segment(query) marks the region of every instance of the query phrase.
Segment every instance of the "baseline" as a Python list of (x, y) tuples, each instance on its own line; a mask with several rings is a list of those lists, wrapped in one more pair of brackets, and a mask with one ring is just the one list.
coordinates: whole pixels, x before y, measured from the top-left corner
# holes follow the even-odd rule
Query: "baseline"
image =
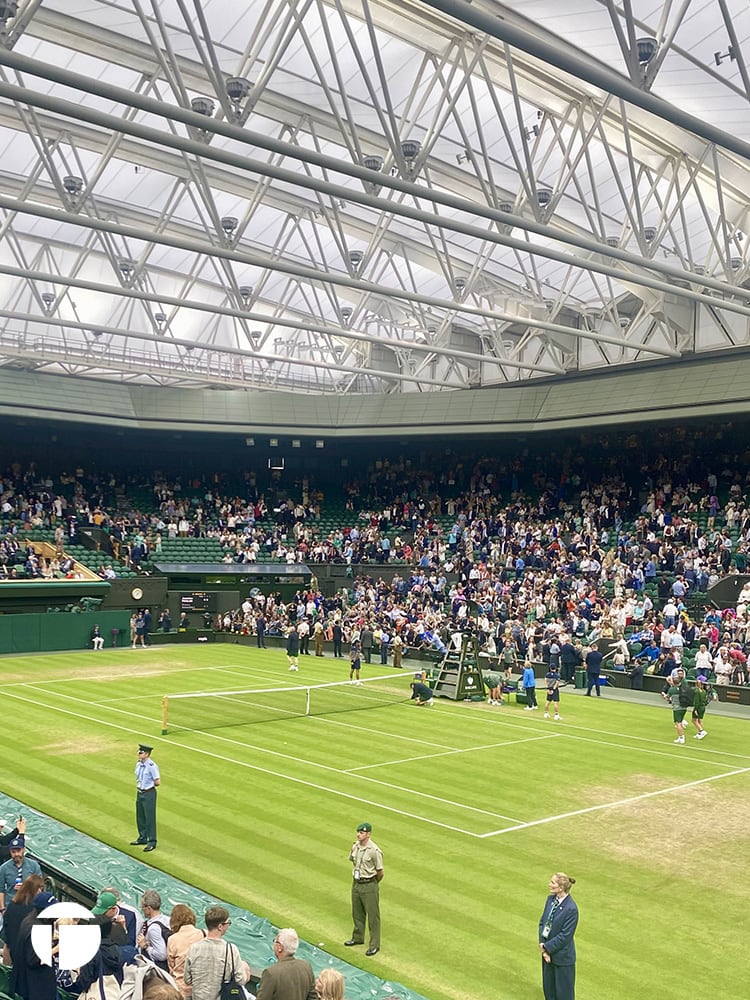
[(514, 827), (508, 827), (478, 835), (479, 839), (484, 839), (518, 831), (606, 809), (617, 808), (662, 795), (670, 794), (703, 784), (750, 772), (750, 768), (741, 768), (730, 772), (706, 777), (678, 785), (641, 794), (612, 802), (595, 805), (548, 817), (520, 824)]

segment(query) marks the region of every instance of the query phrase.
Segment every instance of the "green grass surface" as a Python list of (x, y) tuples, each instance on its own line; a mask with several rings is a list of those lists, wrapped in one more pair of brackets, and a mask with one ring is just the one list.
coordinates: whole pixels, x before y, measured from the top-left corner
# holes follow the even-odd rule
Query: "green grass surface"
[[(402, 702), (380, 709), (194, 731), (175, 729), (161, 736), (161, 697), (166, 693), (284, 686), (344, 679), (348, 663), (303, 656), (299, 674), (289, 674), (282, 651), (211, 645), (6, 657), (0, 660), (7, 742), (20, 750), (0, 781), (3, 791), (143, 861), (140, 851), (127, 845), (134, 835), (134, 774), (136, 742), (151, 741), (163, 775), (159, 801), (159, 847), (148, 862), (215, 895), (297, 930), (306, 939), (385, 978), (394, 979), (435, 1000), (537, 1000), (541, 993), (536, 929), (550, 873), (561, 869), (578, 878), (575, 893), (580, 911), (577, 1000), (706, 997), (710, 979), (723, 999), (748, 996), (743, 949), (718, 950), (723, 929), (745, 929), (747, 909), (744, 870), (749, 844), (747, 721), (708, 715), (709, 738), (676, 748), (668, 709), (564, 694), (559, 724), (511, 704), (502, 708), (437, 702), (433, 710)], [(386, 876), (381, 888), (384, 948), (374, 960), (342, 945), (350, 933), (348, 851), (358, 822), (372, 821), (374, 839), (385, 852)], [(409, 671), (394, 674), (408, 695)], [(374, 664), (364, 672), (379, 676), (385, 669)]]

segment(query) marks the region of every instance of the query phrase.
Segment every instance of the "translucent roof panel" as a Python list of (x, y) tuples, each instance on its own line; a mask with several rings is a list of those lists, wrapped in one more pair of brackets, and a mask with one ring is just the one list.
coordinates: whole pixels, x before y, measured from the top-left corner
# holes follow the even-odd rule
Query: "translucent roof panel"
[(605, 0), (371, 2), (349, 11), (336, 2), (306, 6), (275, 0), (260, 5), (211, 0), (194, 8), (169, 0), (157, 4), (47, 0), (0, 24), (10, 44), (0, 47), (1, 173), (0, 284), (8, 304), (0, 321), (0, 364), (115, 380), (327, 392), (368, 390), (397, 393), (493, 385), (712, 351), (745, 349), (750, 312), (747, 253), (750, 122), (744, 52), (750, 43), (748, 6), (710, 0), (668, 5), (638, 0), (621, 8)]

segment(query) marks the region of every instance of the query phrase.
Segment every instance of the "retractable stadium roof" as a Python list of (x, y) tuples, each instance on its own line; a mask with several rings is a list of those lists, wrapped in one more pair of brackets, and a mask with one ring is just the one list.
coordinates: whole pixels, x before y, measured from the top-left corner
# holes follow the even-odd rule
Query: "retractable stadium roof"
[(750, 294), (747, 251), (750, 132), (748, 62), (750, 10), (741, 0), (514, 0), (423, 0), (0, 0), (0, 368), (155, 385), (293, 390), (324, 394), (405, 393), (491, 386), (747, 347)]

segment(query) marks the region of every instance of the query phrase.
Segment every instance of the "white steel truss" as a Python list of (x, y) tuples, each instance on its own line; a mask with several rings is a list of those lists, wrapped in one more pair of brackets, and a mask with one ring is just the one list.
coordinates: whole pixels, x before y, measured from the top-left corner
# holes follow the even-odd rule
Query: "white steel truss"
[(275, 0), (241, 5), (224, 0), (0, 0), (0, 366), (157, 385), (275, 388), (325, 393), (429, 391), (495, 385), (707, 352), (747, 349), (750, 332), (750, 275), (747, 249), (750, 130), (748, 73), (742, 53), (750, 44), (750, 11), (740, 0), (671, 0), (665, 4), (580, 0), (573, 20), (557, 0), (423, 0)]

